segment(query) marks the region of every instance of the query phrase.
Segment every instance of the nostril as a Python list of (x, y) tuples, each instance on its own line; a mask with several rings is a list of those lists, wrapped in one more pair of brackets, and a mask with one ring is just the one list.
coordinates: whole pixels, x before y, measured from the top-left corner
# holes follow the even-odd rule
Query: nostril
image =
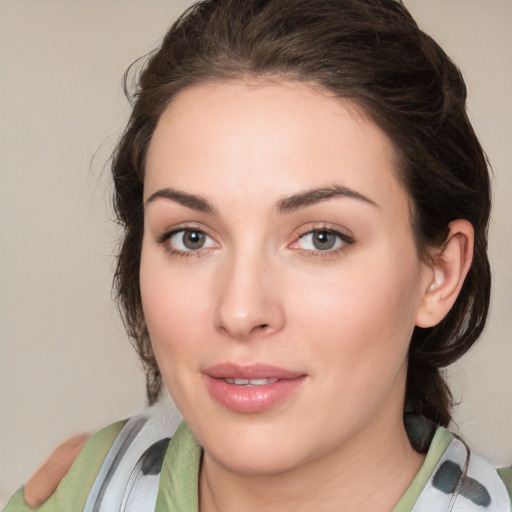
[(267, 323), (263, 324), (256, 325), (249, 331), (253, 334), (255, 334), (257, 332), (268, 330), (267, 329), (271, 326)]

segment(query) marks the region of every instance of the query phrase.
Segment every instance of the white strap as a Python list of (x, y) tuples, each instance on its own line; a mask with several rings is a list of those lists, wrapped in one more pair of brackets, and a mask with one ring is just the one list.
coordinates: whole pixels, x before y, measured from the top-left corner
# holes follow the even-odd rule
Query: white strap
[(170, 439), (179, 425), (182, 419), (180, 414), (169, 398), (165, 399), (143, 412), (129, 419), (116, 438), (109, 451), (101, 467), (89, 494), (85, 507), (83, 512), (153, 512), (156, 502), (160, 473), (161, 463), (156, 472), (151, 469), (154, 457), (164, 453), (167, 446), (166, 440)]
[(458, 439), (454, 439), (450, 444), (436, 466), (428, 482), (415, 504), (412, 512), (511, 512), (510, 498), (504, 484), (493, 465), (478, 455), (471, 453), (465, 443)]

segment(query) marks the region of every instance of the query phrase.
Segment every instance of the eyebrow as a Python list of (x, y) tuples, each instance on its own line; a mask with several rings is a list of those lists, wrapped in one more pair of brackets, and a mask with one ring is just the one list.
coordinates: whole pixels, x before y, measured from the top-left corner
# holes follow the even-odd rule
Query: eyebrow
[(276, 206), (278, 211), (282, 213), (291, 212), (307, 206), (311, 205), (340, 196), (359, 200), (373, 206), (378, 207), (376, 203), (369, 198), (352, 189), (337, 184), (326, 187), (321, 187), (303, 191), (286, 197), (280, 200)]
[[(339, 185), (330, 185), (332, 186), (315, 188), (299, 192), (281, 199), (276, 205), (277, 212), (286, 213), (298, 210), (298, 209), (337, 197), (345, 197), (359, 200), (368, 204), (378, 207), (376, 203), (367, 197), (352, 189)], [(214, 215), (218, 213), (215, 207), (206, 199), (200, 196), (188, 193), (171, 188), (164, 188), (156, 191), (145, 201), (146, 205), (160, 198), (170, 200), (178, 203), (188, 208), (205, 213)]]
[(170, 188), (164, 188), (156, 191), (145, 201), (145, 205), (146, 205), (160, 198), (171, 200), (191, 209), (210, 214), (216, 214), (217, 211), (213, 205), (207, 200), (199, 196), (180, 191)]

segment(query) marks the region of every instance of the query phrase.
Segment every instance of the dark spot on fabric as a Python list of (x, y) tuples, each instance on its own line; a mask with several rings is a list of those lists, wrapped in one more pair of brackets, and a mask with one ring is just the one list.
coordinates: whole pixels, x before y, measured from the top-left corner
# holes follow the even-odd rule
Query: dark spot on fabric
[(141, 469), (143, 475), (157, 475), (160, 473), (167, 448), (171, 438), (164, 438), (151, 445), (144, 453)]
[[(445, 461), (440, 467), (434, 476), (433, 481), (433, 486), (437, 489), (446, 494), (450, 494), (455, 492), (458, 483), (462, 475), (462, 471), (458, 465), (452, 461)], [(474, 479), (466, 476), (462, 481), (460, 488), (459, 494), (479, 506), (486, 508), (490, 506), (491, 502), (491, 498), (489, 493), (485, 487), (481, 483)]]
[(452, 461), (444, 461), (434, 476), (433, 481), (433, 486), (439, 490), (446, 494), (450, 494), (454, 492), (461, 477), (462, 472), (459, 466)]
[(481, 483), (476, 480), (472, 478), (465, 478), (463, 481), (461, 491), (461, 495), (467, 498), (477, 505), (483, 507), (489, 507), (491, 503), (491, 498), (489, 493), (485, 487)]

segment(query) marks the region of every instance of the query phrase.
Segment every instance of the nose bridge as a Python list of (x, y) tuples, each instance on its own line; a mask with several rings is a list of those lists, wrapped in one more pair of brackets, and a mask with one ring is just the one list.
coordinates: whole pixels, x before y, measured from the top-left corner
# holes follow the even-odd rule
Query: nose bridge
[(271, 258), (260, 249), (252, 248), (248, 245), (236, 251), (224, 262), (224, 266), (219, 275), (220, 280), (215, 315), (215, 322), (218, 329), (235, 339), (244, 340), (259, 334), (270, 334), (281, 329), (284, 322), (284, 313), (279, 296), (279, 289), (274, 285), (277, 269)]

